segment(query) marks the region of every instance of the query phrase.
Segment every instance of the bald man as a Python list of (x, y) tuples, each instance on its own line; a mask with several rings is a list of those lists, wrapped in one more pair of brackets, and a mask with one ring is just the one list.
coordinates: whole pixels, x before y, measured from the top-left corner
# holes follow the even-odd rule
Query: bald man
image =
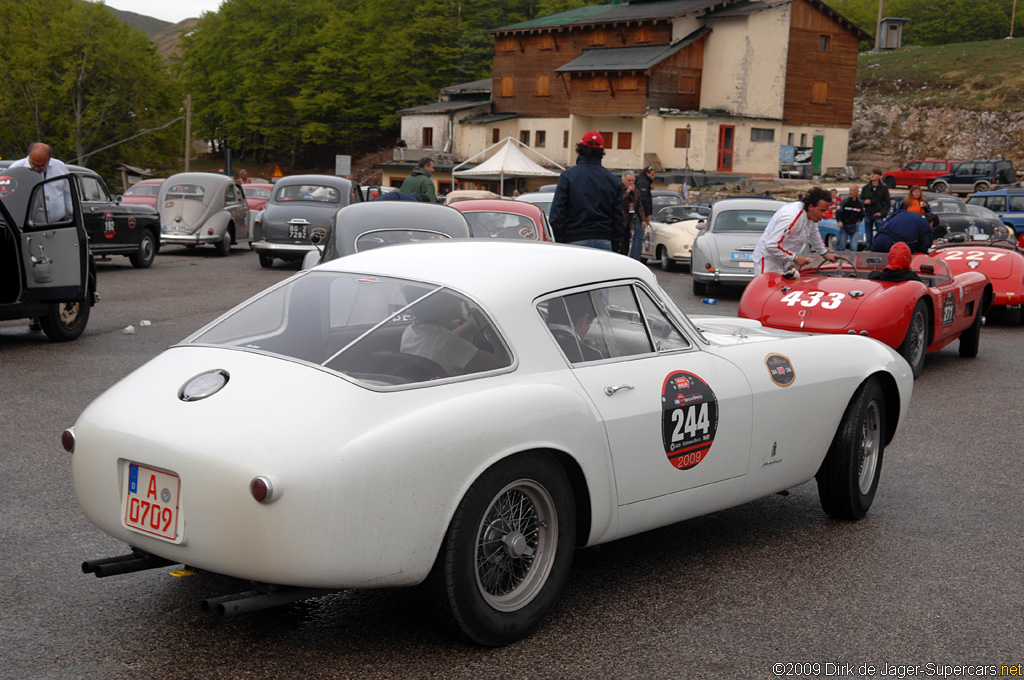
[[(27, 167), (41, 174), (45, 180), (70, 174), (66, 165), (61, 161), (52, 157), (52, 150), (50, 146), (41, 142), (35, 142), (29, 147), (27, 156), (12, 163), (9, 167)], [(46, 205), (48, 213), (48, 222), (59, 222), (70, 218), (72, 214), (71, 196), (66, 184), (62, 182), (56, 182), (48, 186), (46, 190)]]

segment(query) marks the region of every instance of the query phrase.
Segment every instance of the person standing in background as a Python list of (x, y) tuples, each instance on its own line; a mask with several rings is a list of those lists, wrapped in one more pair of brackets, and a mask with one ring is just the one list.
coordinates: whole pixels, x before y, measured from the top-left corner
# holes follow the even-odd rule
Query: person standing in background
[(882, 181), (882, 170), (875, 169), (870, 172), (870, 180), (861, 191), (861, 199), (865, 207), (865, 215), (866, 249), (870, 249), (873, 242), (876, 227), (881, 228), (889, 211), (891, 202), (888, 188)]

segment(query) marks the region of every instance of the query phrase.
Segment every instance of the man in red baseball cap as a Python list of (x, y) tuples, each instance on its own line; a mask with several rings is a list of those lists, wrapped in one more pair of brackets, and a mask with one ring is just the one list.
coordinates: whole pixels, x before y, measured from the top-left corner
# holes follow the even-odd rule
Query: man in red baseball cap
[(622, 207), (624, 194), (622, 184), (616, 176), (603, 167), (601, 160), (604, 155), (604, 138), (599, 132), (593, 131), (585, 133), (576, 147), (577, 157), (576, 165), (561, 174), (555, 191), (550, 214), (550, 221), (557, 242), (593, 247), (610, 251), (621, 246), (626, 233)]

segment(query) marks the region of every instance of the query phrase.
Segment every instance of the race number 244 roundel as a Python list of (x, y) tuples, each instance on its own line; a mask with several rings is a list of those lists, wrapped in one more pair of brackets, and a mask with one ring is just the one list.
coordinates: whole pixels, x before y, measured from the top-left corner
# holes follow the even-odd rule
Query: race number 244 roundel
[(662, 423), (664, 448), (668, 459), (676, 469), (691, 469), (700, 463), (708, 454), (714, 440), (718, 424), (718, 403), (714, 392), (706, 382), (694, 374), (684, 371), (676, 371), (669, 374), (664, 381), (662, 397), (663, 418)]

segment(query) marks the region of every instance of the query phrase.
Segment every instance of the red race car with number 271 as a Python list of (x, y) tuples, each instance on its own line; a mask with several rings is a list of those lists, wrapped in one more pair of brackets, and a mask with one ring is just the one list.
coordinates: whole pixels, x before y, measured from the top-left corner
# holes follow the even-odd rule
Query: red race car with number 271
[(988, 276), (979, 271), (967, 271), (954, 276), (945, 262), (920, 254), (914, 256), (911, 265), (922, 281), (892, 282), (868, 279), (868, 273), (885, 268), (888, 256), (884, 253), (862, 252), (829, 264), (819, 257), (801, 270), (797, 278), (789, 279), (778, 273), (761, 274), (747, 286), (740, 300), (739, 316), (759, 320), (764, 326), (803, 332), (862, 335), (874, 338), (899, 351), (909, 363), (916, 378), (922, 370), (926, 353), (937, 351), (959, 338), (959, 353), (966, 357), (976, 357), (983, 317), (993, 298), (993, 286)]
[(1024, 325), (1024, 274), (1024, 252), (1010, 240), (990, 237), (984, 234), (953, 234), (951, 239), (937, 243), (932, 253), (935, 258), (943, 260), (955, 275), (963, 272), (974, 271), (982, 272), (989, 276), (994, 290), (992, 307), (1020, 308), (1020, 323)]

